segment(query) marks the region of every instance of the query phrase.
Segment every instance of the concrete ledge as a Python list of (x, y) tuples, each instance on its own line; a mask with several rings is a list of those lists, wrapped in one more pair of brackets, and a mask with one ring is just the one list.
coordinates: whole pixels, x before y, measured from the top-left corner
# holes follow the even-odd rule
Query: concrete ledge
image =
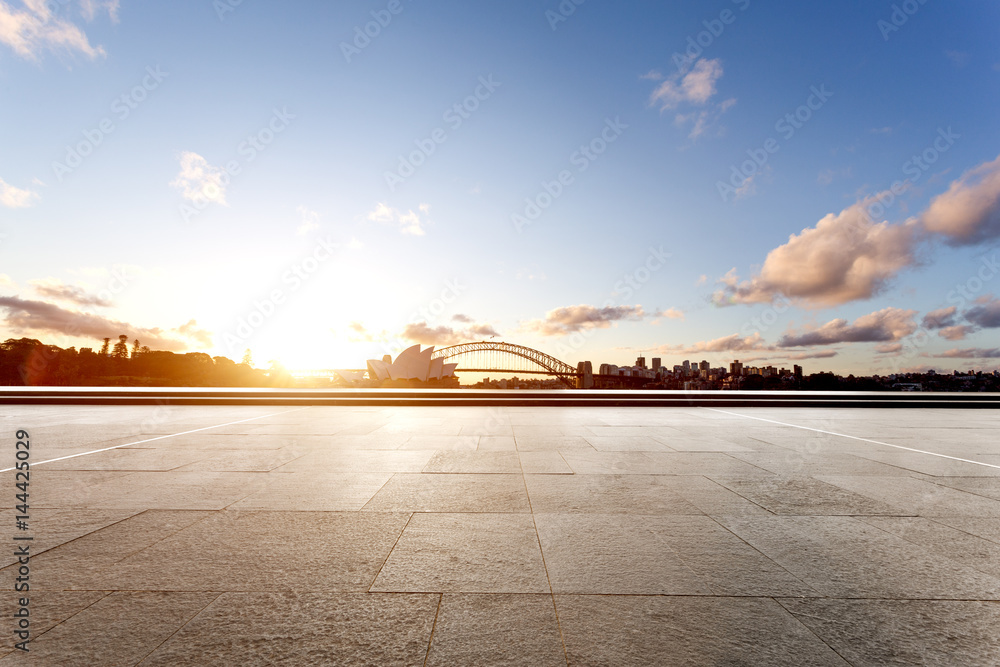
[(578, 407), (582, 406), (693, 407), (950, 408), (1000, 408), (1000, 393), (836, 392), (741, 391), (675, 391), (559, 390), (544, 391), (451, 389), (444, 390), (396, 389), (331, 389), (184, 388), (45, 387), (0, 388), (0, 404), (9, 405), (262, 405), (295, 406), (472, 406), (478, 405)]

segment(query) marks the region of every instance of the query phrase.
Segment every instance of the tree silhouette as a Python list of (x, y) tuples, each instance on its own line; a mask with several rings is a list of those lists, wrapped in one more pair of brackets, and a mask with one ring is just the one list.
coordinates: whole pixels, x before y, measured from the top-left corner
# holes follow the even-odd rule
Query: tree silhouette
[(248, 347), (244, 352), (242, 359), (241, 364), (250, 368), (254, 367), (253, 366), (251, 351)]
[(115, 344), (111, 354), (111, 357), (117, 360), (123, 360), (128, 358), (128, 340), (126, 335), (121, 335), (118, 337), (120, 341)]
[(137, 339), (135, 339), (133, 345), (131, 358), (135, 359), (140, 352), (140, 341)]
[(109, 354), (110, 338), (103, 338), (103, 344), (98, 354), (103, 357), (107, 357)]

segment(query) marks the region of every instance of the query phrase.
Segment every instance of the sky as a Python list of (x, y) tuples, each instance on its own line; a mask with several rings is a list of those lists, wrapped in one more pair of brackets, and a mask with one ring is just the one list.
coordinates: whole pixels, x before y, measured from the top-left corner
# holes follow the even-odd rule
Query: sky
[(518, 342), (566, 361), (631, 365), (637, 357), (768, 365), (867, 375), (932, 369), (995, 370), (1000, 362), (1000, 3), (968, 0), (842, 1), (827, 3), (744, 0), (655, 2), (394, 0), (266, 3), (259, 0), (0, 0), (0, 338), (30, 337), (63, 347), (100, 347), (100, 339), (125, 334), (152, 348), (241, 358), (248, 348), (257, 367), (275, 359), (289, 368), (354, 368), (413, 344), (441, 346), (479, 340)]

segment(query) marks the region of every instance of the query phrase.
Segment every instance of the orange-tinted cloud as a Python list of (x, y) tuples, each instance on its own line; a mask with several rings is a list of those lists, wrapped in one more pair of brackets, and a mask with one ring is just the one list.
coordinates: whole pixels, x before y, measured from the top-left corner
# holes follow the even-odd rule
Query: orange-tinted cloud
[(582, 304), (549, 310), (544, 319), (537, 319), (522, 323), (521, 329), (547, 336), (558, 336), (585, 330), (610, 327), (612, 323), (619, 321), (640, 321), (646, 316), (640, 305), (607, 306), (599, 308), (595, 306)]
[(929, 232), (943, 236), (947, 244), (954, 246), (974, 245), (1000, 237), (1000, 156), (991, 162), (984, 163), (970, 170), (951, 183), (949, 190), (935, 197), (928, 208), (919, 218), (923, 226)]
[(915, 264), (915, 247), (917, 240), (917, 226), (912, 221), (904, 224), (873, 223), (867, 213), (867, 206), (877, 201), (877, 195), (852, 205), (835, 215), (830, 213), (812, 227), (790, 236), (788, 242), (771, 251), (757, 275), (747, 280), (740, 280), (733, 270), (719, 281), (724, 286), (714, 294), (714, 300), (719, 305), (759, 303), (769, 303), (780, 297), (788, 298), (805, 307), (814, 308), (834, 306), (875, 296), (901, 271)]
[(183, 351), (191, 349), (195, 343), (205, 346), (211, 346), (211, 333), (197, 327), (194, 320), (174, 329), (140, 327), (94, 314), (71, 311), (51, 303), (13, 297), (0, 297), (0, 307), (6, 310), (5, 325), (14, 331), (25, 335), (56, 334), (71, 337), (99, 339), (125, 334), (131, 339), (139, 339), (141, 343), (155, 349), (171, 351)]

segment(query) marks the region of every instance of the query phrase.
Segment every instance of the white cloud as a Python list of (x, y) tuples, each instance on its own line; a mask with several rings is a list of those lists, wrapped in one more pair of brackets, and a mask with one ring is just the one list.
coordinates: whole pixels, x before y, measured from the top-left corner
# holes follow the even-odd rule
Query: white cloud
[(424, 223), (419, 214), (428, 215), (431, 207), (427, 204), (420, 204), (418, 208), (420, 214), (410, 210), (404, 213), (383, 203), (378, 203), (373, 211), (368, 214), (367, 219), (371, 221), (386, 224), (394, 224), (398, 226), (401, 233), (405, 234), (421, 236), (426, 234)]
[(35, 191), (17, 188), (0, 179), (0, 204), (9, 208), (23, 208), (30, 207), (35, 201), (39, 199), (39, 194)]
[(679, 72), (662, 82), (653, 92), (650, 99), (650, 104), (659, 104), (662, 110), (674, 109), (683, 104), (704, 105), (716, 92), (716, 83), (723, 74), (722, 62), (717, 59), (711, 60), (699, 59), (689, 72), (683, 75)]
[(113, 23), (119, 23), (119, 18), (118, 13), (120, 6), (120, 0), (81, 0), (81, 13), (88, 22), (93, 21), (97, 14), (105, 10)]
[[(79, 53), (91, 59), (107, 55), (102, 47), (91, 45), (87, 36), (79, 27), (64, 19), (53, 15), (48, 0), (23, 0), (22, 8), (16, 8), (0, 0), (0, 43), (6, 44), (20, 57), (34, 61), (44, 49), (52, 52)], [(95, 16), (98, 7), (106, 8), (113, 20), (117, 20), (117, 0), (109, 2), (96, 2), (92, 0), (82, 0), (81, 10), (85, 18)]]
[(170, 182), (171, 186), (179, 190), (184, 198), (196, 202), (213, 202), (228, 206), (226, 199), (226, 188), (228, 184), (223, 182), (224, 170), (209, 164), (205, 158), (198, 154), (190, 151), (184, 151), (178, 155), (180, 166), (180, 171), (175, 179)]
[(319, 219), (319, 214), (315, 211), (313, 211), (304, 206), (300, 206), (295, 210), (300, 214), (302, 219), (301, 223), (297, 229), (297, 234), (302, 235), (306, 234), (309, 232), (320, 228)]
[(944, 54), (949, 61), (956, 67), (960, 68), (965, 66), (968, 62), (970, 57), (970, 53), (953, 50), (945, 50)]

